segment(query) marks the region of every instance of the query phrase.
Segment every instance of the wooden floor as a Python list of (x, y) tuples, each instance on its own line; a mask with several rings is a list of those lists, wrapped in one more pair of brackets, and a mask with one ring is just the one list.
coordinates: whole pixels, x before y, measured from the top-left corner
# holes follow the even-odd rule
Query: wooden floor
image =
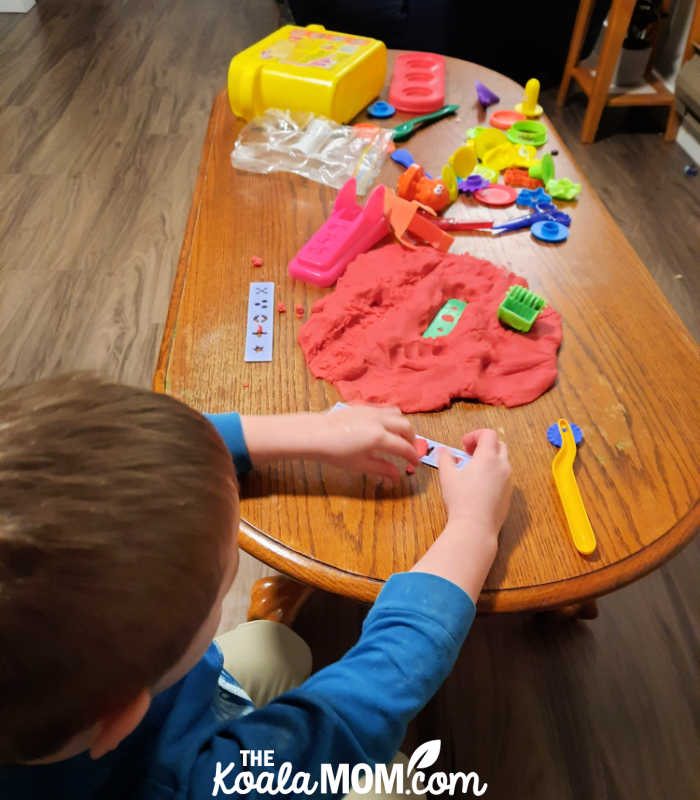
[[(224, 83), (230, 55), (277, 27), (279, 11), (275, 0), (72, 0), (42, 0), (28, 15), (0, 15), (0, 384), (5, 385), (85, 367), (128, 382), (149, 387), (212, 99)], [(432, 738), (443, 739), (443, 767), (476, 771), (489, 783), (488, 798), (553, 800), (699, 798), (697, 669), (700, 658), (700, 546), (696, 541), (661, 570), (600, 602), (601, 618), (591, 623), (557, 624), (543, 617), (478, 618), (453, 675), (410, 729), (405, 749)], [(553, 110), (553, 91), (542, 101), (585, 172), (689, 329), (698, 337), (700, 183), (682, 173), (687, 159), (676, 145), (663, 143), (660, 130), (642, 132), (650, 117), (605, 115), (600, 140), (590, 147), (577, 144), (583, 106), (574, 99), (563, 112)], [(338, 656), (357, 638), (365, 608), (339, 598), (315, 595), (301, 614), (297, 627), (311, 644), (318, 666)], [(229, 598), (226, 625), (242, 620), (250, 586), (265, 568), (244, 557), (240, 576)]]

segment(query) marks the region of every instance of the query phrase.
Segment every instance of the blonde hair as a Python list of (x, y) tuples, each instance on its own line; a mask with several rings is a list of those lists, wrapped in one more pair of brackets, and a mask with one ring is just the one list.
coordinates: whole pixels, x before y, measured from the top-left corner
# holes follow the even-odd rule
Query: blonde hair
[(171, 397), (75, 374), (0, 391), (0, 748), (0, 763), (15, 763), (45, 757), (153, 684), (178, 661), (211, 610), (221, 584), (225, 549), (233, 546), (233, 525), (237, 517), (237, 487), (230, 455), (215, 429), (203, 416)]

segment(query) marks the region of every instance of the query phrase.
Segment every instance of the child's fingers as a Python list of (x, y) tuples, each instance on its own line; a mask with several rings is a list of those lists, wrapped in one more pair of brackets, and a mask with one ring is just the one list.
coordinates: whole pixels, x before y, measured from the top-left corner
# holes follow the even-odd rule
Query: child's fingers
[(414, 465), (418, 463), (418, 456), (412, 441), (409, 441), (401, 436), (389, 432), (385, 430), (385, 432), (377, 448), (384, 454), (391, 455), (401, 458)]
[(410, 422), (406, 417), (393, 415), (387, 417), (384, 421), (384, 425), (387, 430), (405, 439), (412, 447), (415, 437), (414, 432)]
[(474, 456), (480, 451), (484, 454), (498, 454), (498, 448), (499, 440), (496, 431), (489, 429), (477, 429), (464, 435), (463, 440), (463, 447), (468, 454)]
[(438, 454), (438, 464), (440, 473), (447, 473), (456, 472), (456, 462), (451, 452), (445, 447), (440, 447)]

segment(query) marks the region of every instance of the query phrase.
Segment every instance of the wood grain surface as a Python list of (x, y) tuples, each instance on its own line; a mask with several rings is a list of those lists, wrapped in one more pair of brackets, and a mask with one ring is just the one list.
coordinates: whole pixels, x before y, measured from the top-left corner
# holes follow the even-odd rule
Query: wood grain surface
[[(647, 572), (682, 545), (698, 526), (697, 419), (698, 370), (694, 343), (547, 120), (551, 133), (546, 149), (557, 149), (556, 172), (584, 184), (579, 202), (569, 205), (574, 219), (569, 240), (561, 245), (541, 245), (526, 234), (461, 236), (454, 248), (499, 263), (522, 275), (563, 315), (565, 325), (558, 384), (536, 402), (513, 410), (461, 401), (445, 412), (411, 415), (417, 432), (457, 446), (465, 430), (485, 426), (497, 428), (509, 444), (516, 486), (511, 513), (502, 533), (500, 551), (479, 604), (485, 611), (550, 607), (602, 594)], [(311, 377), (295, 339), (301, 323), (291, 314), (277, 316), (273, 362), (247, 365), (242, 361), (248, 283), (252, 280), (275, 280), (278, 298), (291, 308), (299, 302), (309, 312), (314, 301), (328, 291), (290, 280), (285, 270), (289, 260), (329, 214), (336, 191), (285, 172), (262, 176), (232, 170), (229, 158), (239, 127), (222, 92), (214, 105), (154, 385), (207, 412), (235, 408), (244, 413), (281, 413), (303, 409), (322, 410), (340, 398), (332, 386)], [(440, 532), (445, 519), (434, 470), (422, 469), (391, 493), (375, 489), (367, 480), (309, 463), (298, 463), (261, 469), (244, 481), (242, 547), (275, 567), (322, 588), (370, 600), (391, 573), (409, 568)], [(502, 75), (453, 59), (448, 60), (448, 96), (462, 105), (459, 114), (416, 134), (405, 146), (434, 173), (461, 142), (466, 128), (485, 120), (474, 99), (473, 84), (479, 78), (500, 95), (504, 108), (520, 100), (522, 89)], [(577, 477), (598, 542), (597, 552), (585, 559), (572, 547), (549, 470), (553, 453), (545, 435), (548, 425), (562, 415), (583, 427), (586, 439), (577, 459)], [(467, 217), (505, 218), (505, 211), (463, 206), (459, 212)], [(399, 169), (388, 161), (379, 179), (394, 185)], [(250, 266), (253, 254), (264, 258), (264, 268)]]
[[(224, 4), (214, 0), (130, 0), (108, 5), (100, 0), (41, 0), (28, 15), (0, 14), (0, 379), (4, 385), (89, 366), (133, 384), (150, 385), (213, 98), (224, 82), (226, 65), (233, 52), (271, 32), (278, 23), (273, 0), (244, 0)], [(700, 583), (698, 577), (700, 542), (696, 539), (676, 557), (643, 579), (599, 601), (600, 617), (591, 624), (552, 624), (539, 615), (479, 615), (448, 681), (410, 727), (403, 752), (436, 737), (442, 741), (440, 769), (475, 770), (489, 783), (488, 800), (554, 800), (694, 798), (700, 796), (697, 737)], [(683, 175), (687, 157), (678, 145), (662, 143), (663, 122), (646, 110), (606, 109), (595, 145), (583, 146), (578, 140), (586, 103), (573, 95), (565, 109), (555, 108), (555, 90), (548, 90), (541, 100), (582, 170), (688, 328), (700, 337), (697, 217), (700, 212), (700, 183)], [(313, 649), (315, 670), (340, 657), (355, 642), (368, 607), (342, 597), (316, 592), (303, 608), (295, 626)], [(245, 620), (253, 582), (269, 568), (242, 552), (240, 570), (226, 599), (222, 632)], [(102, 109), (92, 126), (80, 125), (44, 149), (47, 174), (36, 174), (30, 157), (15, 159), (16, 152), (38, 150), (64, 116), (92, 106)], [(119, 120), (104, 111), (111, 108), (141, 120), (116, 147), (108, 133)], [(130, 172), (130, 156), (145, 137), (155, 157), (138, 161), (141, 181), (119, 179)], [(165, 98), (138, 111), (145, 85)], [(108, 80), (115, 46), (123, 53), (117, 81)], [(48, 79), (62, 99), (44, 110)], [(26, 142), (23, 118), (40, 124)], [(65, 73), (61, 65), (78, 61), (82, 68)], [(109, 101), (117, 93), (126, 106)], [(92, 160), (79, 160), (90, 149)]]

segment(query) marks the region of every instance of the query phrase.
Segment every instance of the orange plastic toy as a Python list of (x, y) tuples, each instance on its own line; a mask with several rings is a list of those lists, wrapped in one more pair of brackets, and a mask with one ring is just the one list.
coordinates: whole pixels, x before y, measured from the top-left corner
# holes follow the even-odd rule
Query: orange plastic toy
[(437, 216), (435, 211), (417, 201), (409, 201), (398, 196), (392, 190), (387, 187), (384, 198), (384, 213), (387, 221), (399, 242), (405, 246), (413, 249), (417, 246), (404, 237), (407, 232), (419, 239), (424, 241), (442, 252), (447, 252), (455, 238), (442, 230), (419, 211), (422, 210), (433, 216)]
[(505, 169), (504, 178), (505, 184), (515, 187), (521, 187), (529, 189), (535, 189), (544, 185), (542, 181), (529, 177), (528, 169), (512, 168)]
[(402, 174), (398, 181), (396, 194), (401, 198), (408, 201), (415, 201), (438, 212), (443, 210), (451, 203), (449, 190), (447, 186), (442, 180), (428, 178), (420, 165), (413, 163)]

